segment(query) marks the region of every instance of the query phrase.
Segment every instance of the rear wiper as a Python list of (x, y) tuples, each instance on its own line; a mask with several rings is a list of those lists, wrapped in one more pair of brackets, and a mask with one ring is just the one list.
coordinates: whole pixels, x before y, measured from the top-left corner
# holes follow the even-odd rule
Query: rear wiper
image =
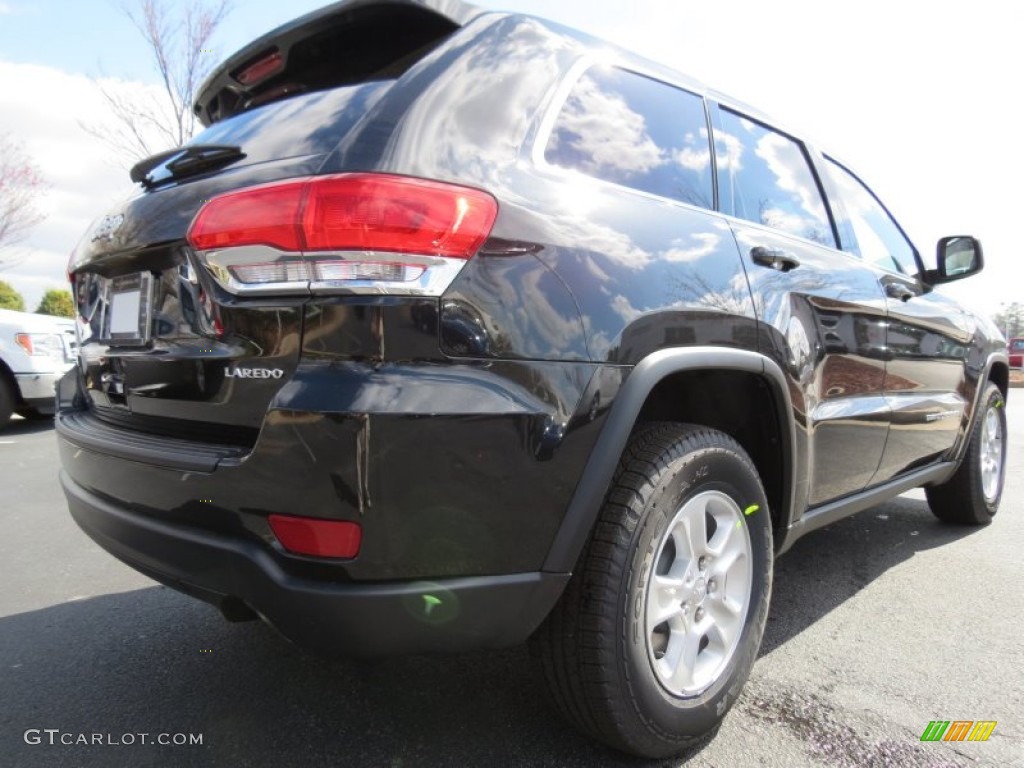
[(181, 178), (236, 161), (246, 156), (239, 146), (229, 145), (202, 144), (176, 148), (150, 156), (133, 166), (130, 171), (130, 177), (133, 182), (140, 183), (147, 188), (152, 188), (157, 182), (148, 175), (152, 170), (165, 164), (171, 178)]

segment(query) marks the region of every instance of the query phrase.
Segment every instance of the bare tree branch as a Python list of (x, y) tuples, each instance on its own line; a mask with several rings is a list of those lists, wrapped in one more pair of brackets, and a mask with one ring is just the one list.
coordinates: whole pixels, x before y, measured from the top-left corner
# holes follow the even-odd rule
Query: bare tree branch
[(31, 228), (43, 220), (44, 216), (35, 206), (36, 198), (44, 191), (46, 184), (37, 167), (33, 164), (21, 145), (7, 135), (0, 135), (0, 247), (9, 245), (24, 239)]
[(147, 99), (131, 93), (130, 89), (105, 79), (94, 80), (109, 110), (110, 120), (104, 125), (78, 123), (84, 130), (107, 145), (122, 163), (126, 160), (130, 162), (185, 143), (191, 138), (197, 125), (191, 108), (198, 87), (213, 68), (215, 59), (208, 46), (218, 27), (230, 11), (230, 0), (189, 0), (180, 4), (167, 5), (167, 0), (136, 0), (134, 5), (121, 8), (147, 43), (160, 83), (161, 97)]

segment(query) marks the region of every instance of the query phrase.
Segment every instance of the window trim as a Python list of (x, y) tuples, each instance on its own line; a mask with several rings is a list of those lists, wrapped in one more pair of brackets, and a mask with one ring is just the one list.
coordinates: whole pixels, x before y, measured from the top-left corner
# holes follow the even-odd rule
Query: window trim
[[(753, 221), (737, 215), (731, 201), (727, 211), (724, 202), (720, 204), (719, 211), (738, 221), (763, 227), (773, 232), (784, 234), (815, 245), (837, 251), (842, 251), (836, 217), (822, 177), (815, 162), (813, 149), (808, 143), (787, 131), (778, 128), (762, 118), (748, 114), (741, 109), (728, 103), (709, 99), (709, 109), (713, 115), (715, 133), (712, 140), (713, 155), (718, 156), (717, 132), (725, 133), (721, 118), (722, 112), (728, 112), (742, 119), (748, 120), (765, 129), (792, 141), (800, 150), (822, 202), (828, 225), (833, 238), (833, 243), (829, 244), (817, 242), (797, 233), (791, 232), (767, 225), (761, 222)], [(724, 181), (717, 176), (717, 162), (715, 162), (717, 189), (725, 186)], [(730, 177), (728, 184), (730, 190), (734, 187)], [(857, 254), (849, 253), (852, 257), (857, 258)]]
[[(539, 169), (552, 174), (627, 191), (655, 200), (681, 205), (706, 213), (720, 213), (717, 170), (709, 105), (709, 99), (692, 86), (688, 86), (641, 66), (615, 58), (585, 55), (574, 63), (554, 93), (541, 119), (529, 153), (532, 163)], [(578, 83), (589, 70), (597, 67), (609, 67), (653, 81), (696, 97), (702, 102), (708, 136), (708, 147), (710, 162), (712, 207), (706, 207), (602, 178), (585, 172), (549, 162), (546, 156), (546, 151), (559, 116)]]
[[(846, 165), (829, 153), (821, 152), (820, 156), (824, 164), (830, 162), (847, 173), (863, 187), (888, 217), (909, 247), (917, 270), (916, 275), (903, 271), (896, 272), (869, 261), (860, 254), (842, 247), (843, 252), (863, 263), (886, 273), (904, 278), (919, 279), (926, 272), (919, 252), (914, 242), (907, 234), (898, 220), (876, 194), (872, 188), (857, 174)], [(846, 221), (852, 222), (843, 197), (835, 187), (828, 173), (828, 168), (824, 167), (824, 177), (829, 185), (830, 195), (835, 197), (837, 207), (841, 210)], [(856, 243), (856, 235), (851, 222), (850, 227), (852, 237)]]

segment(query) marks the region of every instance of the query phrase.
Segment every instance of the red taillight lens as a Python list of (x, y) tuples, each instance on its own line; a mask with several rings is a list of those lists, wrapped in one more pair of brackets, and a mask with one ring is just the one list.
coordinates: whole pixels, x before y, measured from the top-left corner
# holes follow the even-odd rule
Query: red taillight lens
[(361, 545), (362, 532), (359, 524), (352, 522), (280, 515), (273, 514), (268, 517), (269, 524), (274, 534), (285, 549), (292, 553), (317, 557), (353, 559), (358, 553)]
[(214, 198), (201, 209), (189, 229), (188, 240), (196, 250), (203, 251), (246, 245), (264, 245), (287, 251), (377, 251), (470, 259), (489, 235), (498, 211), (495, 198), (479, 190), (449, 184), (398, 176), (370, 174), (348, 174), (296, 180), (240, 190)]
[(301, 207), (306, 193), (307, 181), (301, 180), (266, 186), (255, 187), (223, 195), (210, 201), (199, 212), (190, 227), (187, 237), (193, 248), (201, 251), (247, 245), (265, 245), (287, 251), (301, 251), (302, 237), (299, 227)]
[(370, 250), (443, 256), (468, 259), (479, 249), (489, 233), (497, 211), (496, 202), (491, 196), (478, 190), (406, 177), (371, 175), (354, 175), (311, 183), (302, 223), (307, 250)]

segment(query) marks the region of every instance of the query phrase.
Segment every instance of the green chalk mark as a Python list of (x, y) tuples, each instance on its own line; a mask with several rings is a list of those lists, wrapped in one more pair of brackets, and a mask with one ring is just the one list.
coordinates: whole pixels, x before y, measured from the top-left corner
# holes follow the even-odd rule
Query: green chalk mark
[(759, 510), (759, 505), (755, 504), (748, 506), (744, 511), (744, 515), (749, 516)]
[(441, 599), (432, 595), (424, 594), (422, 597), (424, 601), (424, 609), (427, 616), (431, 614), (434, 607), (442, 603)]

